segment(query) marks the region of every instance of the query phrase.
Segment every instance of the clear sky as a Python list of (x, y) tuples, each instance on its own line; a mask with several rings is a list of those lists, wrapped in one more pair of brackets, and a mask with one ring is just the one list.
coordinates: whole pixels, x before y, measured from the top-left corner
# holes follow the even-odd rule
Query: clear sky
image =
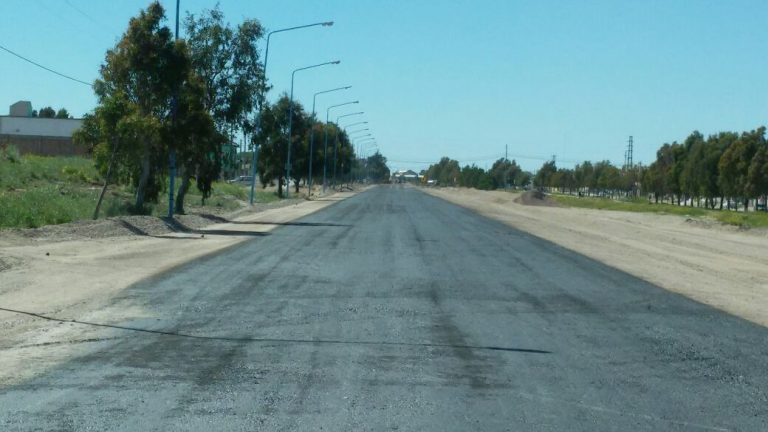
[[(390, 168), (421, 168), (445, 155), (486, 168), (508, 148), (510, 156), (532, 171), (553, 154), (561, 165), (570, 166), (574, 161), (607, 159), (621, 165), (628, 135), (634, 135), (636, 161), (650, 163), (661, 143), (684, 139), (693, 129), (708, 134), (724, 130), (747, 130), (768, 123), (768, 55), (767, 1), (648, 0), (640, 1), (513, 1), (360, 0), (294, 1), (220, 0), (226, 18), (234, 25), (246, 17), (259, 19), (268, 30), (333, 19), (337, 25), (278, 34), (273, 37), (267, 74), (274, 88), (270, 99), (289, 89), (292, 69), (340, 58), (342, 64), (298, 73), (295, 97), (310, 110), (313, 92), (351, 84), (353, 89), (318, 97), (318, 110), (323, 118), (327, 105), (358, 99), (383, 154), (391, 160)], [(106, 50), (115, 44), (130, 19), (148, 0), (0, 0), (0, 43), (48, 67), (89, 82), (96, 78)], [(0, 51), (0, 113), (17, 100), (31, 100), (36, 110), (43, 106), (64, 107), (77, 116), (92, 110), (96, 101), (89, 87), (60, 78)], [(213, 6), (215, 1), (181, 0), (181, 11), (194, 13)], [(172, 26), (175, 1), (163, 0)], [(339, 108), (337, 115), (352, 111)]]

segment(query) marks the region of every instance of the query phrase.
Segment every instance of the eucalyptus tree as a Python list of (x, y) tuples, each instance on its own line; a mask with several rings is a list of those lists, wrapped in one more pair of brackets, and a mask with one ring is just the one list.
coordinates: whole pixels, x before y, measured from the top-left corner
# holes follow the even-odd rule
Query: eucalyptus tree
[(114, 47), (107, 52), (104, 64), (100, 67), (100, 77), (94, 85), (99, 105), (105, 107), (125, 105), (125, 113), (119, 118), (122, 130), (120, 145), (125, 151), (121, 151), (118, 163), (130, 168), (132, 181), (136, 189), (134, 208), (140, 212), (147, 200), (156, 200), (163, 186), (162, 177), (170, 143), (162, 139), (162, 129), (171, 116), (173, 95), (179, 83), (184, 81), (189, 72), (189, 59), (183, 43), (175, 42), (171, 30), (163, 24), (165, 12), (159, 2), (155, 1), (130, 20), (128, 28)]
[[(278, 195), (283, 197), (283, 185), (289, 183), (291, 179), (286, 178), (287, 149), (288, 141), (286, 137), (289, 108), (291, 103), (287, 95), (283, 94), (274, 104), (266, 104), (262, 110), (260, 128), (257, 133), (253, 135), (252, 141), (261, 143), (260, 156), (258, 162), (258, 170), (261, 183), (265, 185), (276, 180), (278, 184)], [(291, 139), (294, 144), (304, 141), (310, 126), (310, 120), (300, 104), (294, 100), (293, 105), (292, 135)], [(305, 170), (296, 170), (297, 175), (301, 176)]]
[(188, 13), (184, 23), (187, 44), (189, 48), (192, 68), (203, 84), (203, 109), (209, 113), (213, 120), (218, 135), (217, 140), (226, 137), (227, 142), (220, 142), (220, 147), (211, 153), (206, 163), (201, 165), (202, 158), (195, 161), (188, 159), (180, 161), (181, 185), (177, 201), (183, 201), (183, 195), (188, 188), (191, 178), (196, 177), (200, 186), (200, 177), (204, 177), (204, 184), (208, 186), (211, 182), (210, 176), (218, 177), (224, 164), (222, 147), (226, 145), (232, 145), (238, 133), (253, 134), (253, 119), (248, 118), (264, 93), (265, 85), (264, 73), (257, 44), (264, 34), (264, 30), (258, 20), (246, 19), (234, 28), (225, 21), (223, 13), (217, 4), (213, 9), (203, 11), (198, 15)]

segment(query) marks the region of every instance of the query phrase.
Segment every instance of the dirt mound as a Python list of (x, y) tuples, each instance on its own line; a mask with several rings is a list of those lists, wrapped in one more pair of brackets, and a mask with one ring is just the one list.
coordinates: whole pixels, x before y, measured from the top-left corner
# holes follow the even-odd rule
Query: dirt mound
[(176, 215), (172, 221), (164, 217), (146, 216), (119, 216), (96, 220), (83, 220), (55, 225), (49, 225), (37, 228), (17, 228), (0, 230), (0, 241), (5, 240), (17, 239), (47, 242), (107, 238), (129, 236), (160, 236), (180, 232), (194, 232), (199, 229), (209, 225), (228, 222), (236, 217), (249, 213), (255, 213), (269, 209), (296, 204), (302, 200), (296, 199), (288, 199), (275, 202), (256, 205), (225, 214), (194, 213), (183, 215)]
[(527, 191), (521, 194), (519, 197), (515, 198), (514, 202), (524, 205), (558, 207), (559, 205), (556, 201), (542, 192), (535, 190)]

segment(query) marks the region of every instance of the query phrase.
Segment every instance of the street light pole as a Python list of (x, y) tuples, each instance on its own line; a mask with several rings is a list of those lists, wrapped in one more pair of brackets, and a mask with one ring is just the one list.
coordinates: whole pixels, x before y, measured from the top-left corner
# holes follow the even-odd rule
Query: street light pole
[[(366, 128), (360, 129), (354, 131), (346, 132), (348, 128), (358, 124), (369, 123), (367, 122), (358, 122), (345, 126), (344, 129), (351, 143), (354, 143), (355, 140), (366, 136), (372, 136), (371, 132), (366, 134), (357, 136), (352, 135), (363, 132), (370, 131), (370, 128)], [(352, 171), (352, 167), (350, 167), (350, 183), (354, 178)], [(355, 150), (356, 157), (355, 160), (359, 159), (359, 156)], [(354, 150), (354, 144), (353, 147)]]
[[(169, 154), (169, 165), (170, 170), (169, 181), (169, 195), (168, 218), (173, 218), (174, 212), (174, 194), (177, 165), (176, 153), (175, 148), (171, 147)], [(178, 42), (179, 36), (179, 18), (180, 0), (176, 0), (175, 34), (175, 38)], [(177, 84), (173, 100), (173, 121), (176, 122), (178, 99), (178, 84)]]
[[(270, 39), (273, 34), (278, 33), (295, 30), (318, 26), (328, 27), (333, 26), (334, 22), (332, 21), (325, 22), (322, 22), (299, 26), (275, 30), (268, 33), (266, 41), (265, 54), (263, 68), (264, 79), (266, 82), (266, 76)], [(252, 206), (254, 203), (254, 196), (256, 177), (256, 169), (258, 153), (258, 147), (254, 144), (253, 148), (251, 173), (252, 177), (249, 202)], [(259, 100), (259, 106), (257, 114), (257, 120), (256, 124), (260, 127), (261, 121), (261, 114), (262, 108), (266, 95), (262, 94)]]
[(354, 134), (362, 132), (369, 131), (371, 130), (369, 128), (365, 128), (364, 129), (360, 129), (353, 131), (347, 132), (350, 137), (353, 133)]
[(292, 126), (293, 98), (294, 86), (294, 80), (296, 72), (328, 65), (337, 65), (341, 62), (337, 60), (295, 69), (292, 73), (291, 78), (291, 88), (289, 106), (288, 128), (287, 133), (287, 147), (288, 145), (286, 168), (286, 182), (288, 186), (286, 190), (286, 197), (290, 195), (290, 182), (291, 160), (292, 136), (291, 138)]
[(333, 183), (334, 187), (336, 186), (337, 176), (337, 150), (339, 142), (339, 136), (338, 132), (339, 130), (338, 126), (339, 124), (339, 120), (346, 117), (360, 115), (365, 113), (361, 111), (359, 112), (351, 113), (346, 115), (338, 116), (336, 120), (336, 125), (337, 125), (335, 138), (334, 149), (334, 162), (333, 179)]
[[(351, 101), (345, 103), (334, 105), (327, 108), (326, 113), (326, 126), (324, 129), (325, 140), (324, 147), (324, 153), (323, 176), (323, 192), (324, 194), (327, 186), (326, 176), (327, 166), (327, 157), (328, 135), (328, 130), (329, 114), (331, 109), (352, 104), (358, 104), (360, 101)], [(338, 123), (335, 127), (338, 128)]]
[[(310, 198), (312, 191), (312, 167), (313, 163), (312, 159), (313, 155), (314, 128), (314, 123), (310, 130), (310, 145), (309, 160), (308, 183), (308, 192), (307, 197)], [(318, 92), (313, 95), (312, 116), (313, 122), (315, 116), (316, 98), (318, 95), (342, 90), (346, 90), (351, 88), (351, 86), (347, 86)]]
[(377, 143), (374, 137), (370, 136), (360, 136), (362, 137), (358, 137), (354, 140), (357, 147), (357, 151), (360, 156), (361, 159), (364, 159), (365, 157), (363, 153), (363, 143), (367, 143), (370, 141), (371, 144)]

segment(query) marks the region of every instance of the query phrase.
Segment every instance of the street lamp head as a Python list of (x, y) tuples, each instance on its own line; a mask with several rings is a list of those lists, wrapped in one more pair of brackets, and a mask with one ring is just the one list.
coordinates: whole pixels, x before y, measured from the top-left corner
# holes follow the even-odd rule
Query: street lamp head
[(340, 64), (340, 60), (335, 60), (337, 61), (330, 62), (333, 64)]
[(323, 21), (322, 26), (326, 26), (329, 27), (334, 25), (334, 22), (332, 21), (327, 21), (329, 22), (324, 22)]

